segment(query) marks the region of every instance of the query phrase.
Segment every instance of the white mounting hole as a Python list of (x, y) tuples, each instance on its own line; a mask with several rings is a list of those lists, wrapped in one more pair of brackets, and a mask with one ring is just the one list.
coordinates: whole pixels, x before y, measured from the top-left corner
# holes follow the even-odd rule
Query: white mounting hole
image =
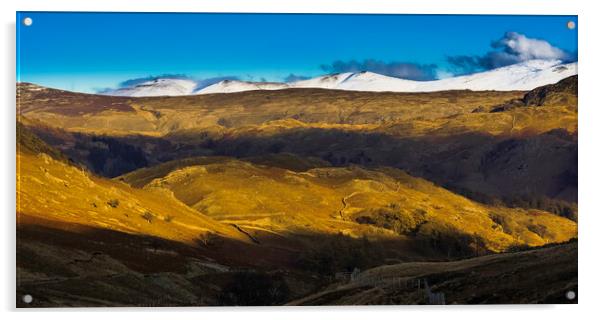
[(33, 20), (29, 17), (25, 17), (22, 22), (26, 26), (31, 26), (33, 24)]
[(575, 29), (576, 25), (574, 21), (568, 21), (567, 24), (567, 28), (571, 30)]
[(27, 294), (25, 295), (23, 295), (22, 299), (24, 303), (27, 303), (28, 304), (32, 302), (33, 301), (33, 297), (31, 295)]
[(571, 290), (566, 292), (566, 298), (569, 300), (574, 300), (576, 297), (576, 293), (573, 291)]

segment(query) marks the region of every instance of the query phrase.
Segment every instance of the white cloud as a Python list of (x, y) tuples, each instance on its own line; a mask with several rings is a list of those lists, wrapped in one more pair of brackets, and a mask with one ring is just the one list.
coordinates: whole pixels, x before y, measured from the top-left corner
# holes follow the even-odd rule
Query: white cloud
[(503, 48), (505, 52), (514, 56), (519, 61), (526, 61), (536, 59), (552, 59), (563, 60), (567, 58), (568, 54), (563, 50), (553, 46), (547, 41), (528, 37), (522, 34), (515, 32), (508, 32), (504, 37), (494, 44), (494, 47), (499, 48), (499, 47)]
[(494, 50), (490, 51), (483, 55), (464, 55), (447, 57), (447, 61), (454, 67), (455, 71), (462, 73), (470, 73), (482, 70), (487, 70), (536, 59), (570, 61), (575, 59), (571, 54), (541, 39), (530, 38), (523, 34), (515, 32), (508, 32), (500, 39), (493, 42), (491, 46)]

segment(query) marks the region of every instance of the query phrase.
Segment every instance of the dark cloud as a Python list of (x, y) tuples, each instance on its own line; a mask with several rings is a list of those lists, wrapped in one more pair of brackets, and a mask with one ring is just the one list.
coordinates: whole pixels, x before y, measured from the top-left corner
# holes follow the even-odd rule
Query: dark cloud
[(385, 62), (372, 59), (361, 61), (352, 60), (350, 61), (336, 61), (331, 64), (325, 65), (320, 65), (321, 69), (329, 73), (355, 72), (368, 71), (380, 74), (404, 79), (425, 81), (436, 79), (437, 64), (421, 64), (402, 62)]
[(194, 90), (199, 90), (224, 80), (239, 80), (239, 77), (233, 76), (224, 76), (201, 79), (196, 79), (190, 76), (183, 74), (162, 74), (162, 75), (142, 77), (138, 78), (130, 79), (120, 82), (116, 88), (99, 88), (95, 89), (95, 92), (103, 94), (104, 93), (109, 93), (120, 89), (133, 87), (142, 83), (159, 79), (186, 79), (195, 81), (197, 84)]
[(119, 83), (118, 88), (125, 88), (135, 86), (141, 83), (142, 83), (159, 79), (163, 78), (164, 79), (191, 79), (190, 77), (184, 74), (161, 74), (163, 75), (152, 76), (130, 79)]
[(218, 77), (215, 77), (197, 80), (194, 80), (198, 83), (194, 91), (199, 90), (219, 82), (226, 80), (239, 80), (239, 78), (235, 76), (222, 76)]
[(290, 73), (292, 74), (290, 74), (284, 78), (284, 81), (287, 82), (292, 82), (304, 80), (310, 79), (312, 77), (307, 76), (297, 75)]
[(119, 89), (133, 87), (139, 84), (150, 81), (156, 80), (161, 78), (178, 79), (189, 79), (191, 78), (183, 74), (163, 74), (155, 76), (150, 75), (146, 77), (135, 78), (126, 80), (119, 83), (116, 88), (109, 87), (105, 88), (98, 88), (92, 89), (97, 93), (103, 94), (107, 93), (107, 94)]
[(491, 43), (492, 50), (483, 55), (467, 55), (451, 56), (447, 57), (448, 63), (454, 68), (457, 73), (472, 73), (477, 71), (488, 70), (505, 66), (535, 59), (547, 59), (560, 60), (566, 62), (575, 60), (575, 55), (567, 52), (559, 48), (555, 47), (545, 40), (530, 38), (522, 34), (514, 32), (507, 32), (502, 38)]
[(103, 87), (96, 87), (92, 88), (92, 91), (99, 94), (108, 94), (116, 90), (115, 88)]

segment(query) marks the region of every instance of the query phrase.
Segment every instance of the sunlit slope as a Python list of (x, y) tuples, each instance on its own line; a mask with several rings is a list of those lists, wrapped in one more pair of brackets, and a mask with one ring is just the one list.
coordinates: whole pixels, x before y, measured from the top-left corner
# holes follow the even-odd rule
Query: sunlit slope
[(376, 124), (409, 120), (415, 118), (431, 119), (470, 112), (479, 107), (490, 108), (504, 101), (522, 97), (522, 92), (483, 92), (455, 91), (428, 93), (396, 93), (352, 92), (318, 89), (294, 89), (278, 91), (261, 91), (195, 96), (131, 98), (81, 94), (35, 86), (30, 84), (18, 84), (19, 111), (22, 116), (74, 132), (98, 133), (120, 135), (142, 134), (152, 136), (158, 136), (176, 132), (197, 131), (221, 132), (225, 129), (261, 124), (272, 120), (293, 119), (306, 123), (345, 124)]
[(386, 238), (405, 237), (416, 240), (440, 241), (443, 247), (448, 240), (468, 248), (476, 240), (483, 249), (498, 252), (514, 246), (527, 245), (532, 246), (564, 241), (576, 237), (577, 228), (575, 222), (543, 211), (484, 206), (436, 186), (428, 181), (410, 176), (399, 170), (388, 168), (367, 170), (354, 166), (343, 168), (317, 168), (299, 172), (227, 158), (200, 157), (181, 161), (173, 161), (154, 167), (138, 170), (117, 178), (145, 190), (170, 190), (178, 200), (221, 222), (235, 224), (244, 230), (259, 237), (266, 234), (273, 234), (285, 237), (290, 234), (301, 233), (344, 233), (355, 237), (366, 236)]
[[(577, 132), (578, 113), (574, 106), (549, 106), (544, 108), (531, 106), (509, 110), (504, 112), (472, 112), (431, 119), (418, 118), (401, 122), (393, 122), (381, 124), (354, 124), (308, 123), (293, 119), (288, 119), (268, 121), (259, 125), (247, 126), (214, 133), (209, 137), (215, 139), (221, 139), (235, 143), (239, 140), (247, 140), (256, 144), (276, 142), (268, 139), (280, 139), (289, 138), (296, 143), (298, 139), (319, 140), (325, 144), (330, 144), (333, 135), (340, 133), (355, 139), (364, 138), (381, 139), (392, 147), (410, 139), (440, 139), (444, 138), (455, 139), (460, 143), (469, 142), (462, 139), (470, 139), (465, 135), (472, 135), (492, 138), (496, 137), (507, 138), (526, 138), (546, 133), (552, 130), (558, 129), (571, 133)], [(166, 137), (178, 142), (191, 141), (202, 141), (208, 137), (192, 132), (175, 132)], [(289, 150), (300, 150), (319, 147), (312, 144), (297, 146), (292, 143), (283, 148)], [(344, 145), (348, 141), (342, 140), (342, 145), (353, 149), (353, 145)], [(365, 141), (356, 141), (362, 145)], [(391, 151), (385, 149), (380, 152)]]
[(125, 184), (96, 177), (63, 161), (57, 160), (44, 153), (31, 153), (28, 147), (21, 147), (17, 155), (18, 170), (17, 175), (17, 223), (23, 215), (47, 220), (71, 223), (129, 233), (153, 236), (189, 243), (194, 243), (207, 234), (213, 234), (224, 237), (248, 241), (248, 239), (232, 228), (207, 217), (201, 213), (191, 209), (175, 198), (165, 189), (144, 190), (132, 188)]
[[(470, 113), (442, 119), (417, 120), (374, 127), (367, 125), (340, 125), (306, 124), (293, 120), (274, 121), (258, 126), (239, 128), (227, 134), (216, 148), (220, 154), (227, 154), (240, 157), (267, 154), (274, 150), (308, 156), (318, 156), (337, 166), (353, 164), (373, 166), (378, 165), (395, 166), (439, 183), (453, 186), (497, 197), (513, 196), (519, 194), (541, 194), (576, 202), (577, 115), (573, 107), (526, 107), (498, 113)], [(177, 141), (195, 140), (193, 135), (183, 137)]]
[[(30, 126), (47, 141), (99, 175), (114, 177), (142, 167), (151, 166), (171, 160), (198, 156), (217, 155), (241, 158), (260, 158), (267, 154), (294, 154), (306, 159), (315, 159), (296, 168), (296, 161), (281, 161), (278, 166), (295, 170), (332, 165), (391, 166), (437, 183), (480, 202), (491, 204), (502, 202), (509, 206), (534, 207), (577, 219), (577, 137), (578, 133), (577, 76), (572, 76), (552, 85), (537, 88), (529, 92), (455, 91), (425, 93), (357, 92), (315, 89), (294, 89), (274, 91), (255, 91), (195, 96), (132, 98), (84, 95), (23, 84), (19, 84), (20, 113), (30, 120)], [(313, 160), (329, 163), (324, 166)]]
[[(293, 89), (278, 91), (258, 91), (200, 96), (133, 98), (103, 96), (74, 93), (19, 83), (19, 107), (22, 115), (68, 131), (122, 135), (140, 134), (154, 136), (203, 131), (215, 133), (226, 133), (230, 129), (261, 125), (276, 120), (293, 119), (305, 124), (383, 125), (377, 131), (395, 135), (403, 132), (387, 129), (397, 125), (405, 128), (403, 135), (442, 134), (453, 134), (465, 131), (499, 134), (515, 133), (529, 127), (532, 132), (542, 132), (555, 128), (564, 128), (573, 132), (576, 126), (576, 110), (565, 108), (576, 105), (576, 92), (569, 92), (558, 95), (561, 83), (538, 88), (526, 95), (527, 106), (539, 106), (542, 93), (551, 93), (545, 104), (547, 108), (519, 109), (509, 114), (487, 113), (491, 110), (507, 102), (523, 98), (523, 92), (493, 92), (449, 91), (426, 93), (356, 92), (316, 89)], [(350, 126), (345, 128), (355, 130), (367, 128)], [(573, 81), (576, 86), (576, 77), (571, 77)]]

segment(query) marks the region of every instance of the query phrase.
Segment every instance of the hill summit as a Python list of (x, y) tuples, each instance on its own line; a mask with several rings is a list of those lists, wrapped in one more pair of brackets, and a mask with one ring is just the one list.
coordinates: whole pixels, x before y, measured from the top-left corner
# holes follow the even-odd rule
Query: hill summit
[(559, 60), (532, 60), (487, 71), (437, 80), (427, 81), (418, 81), (402, 79), (365, 71), (331, 74), (293, 82), (260, 82), (233, 80), (225, 80), (199, 89), (197, 83), (191, 79), (167, 78), (159, 78), (101, 93), (106, 95), (140, 97), (147, 96), (172, 96), (219, 93), (228, 93), (259, 90), (278, 90), (296, 88), (315, 88), (352, 91), (389, 92), (429, 92), (449, 90), (498, 90), (502, 91), (523, 90), (530, 90), (543, 85), (551, 84), (577, 73), (577, 62), (564, 64)]

